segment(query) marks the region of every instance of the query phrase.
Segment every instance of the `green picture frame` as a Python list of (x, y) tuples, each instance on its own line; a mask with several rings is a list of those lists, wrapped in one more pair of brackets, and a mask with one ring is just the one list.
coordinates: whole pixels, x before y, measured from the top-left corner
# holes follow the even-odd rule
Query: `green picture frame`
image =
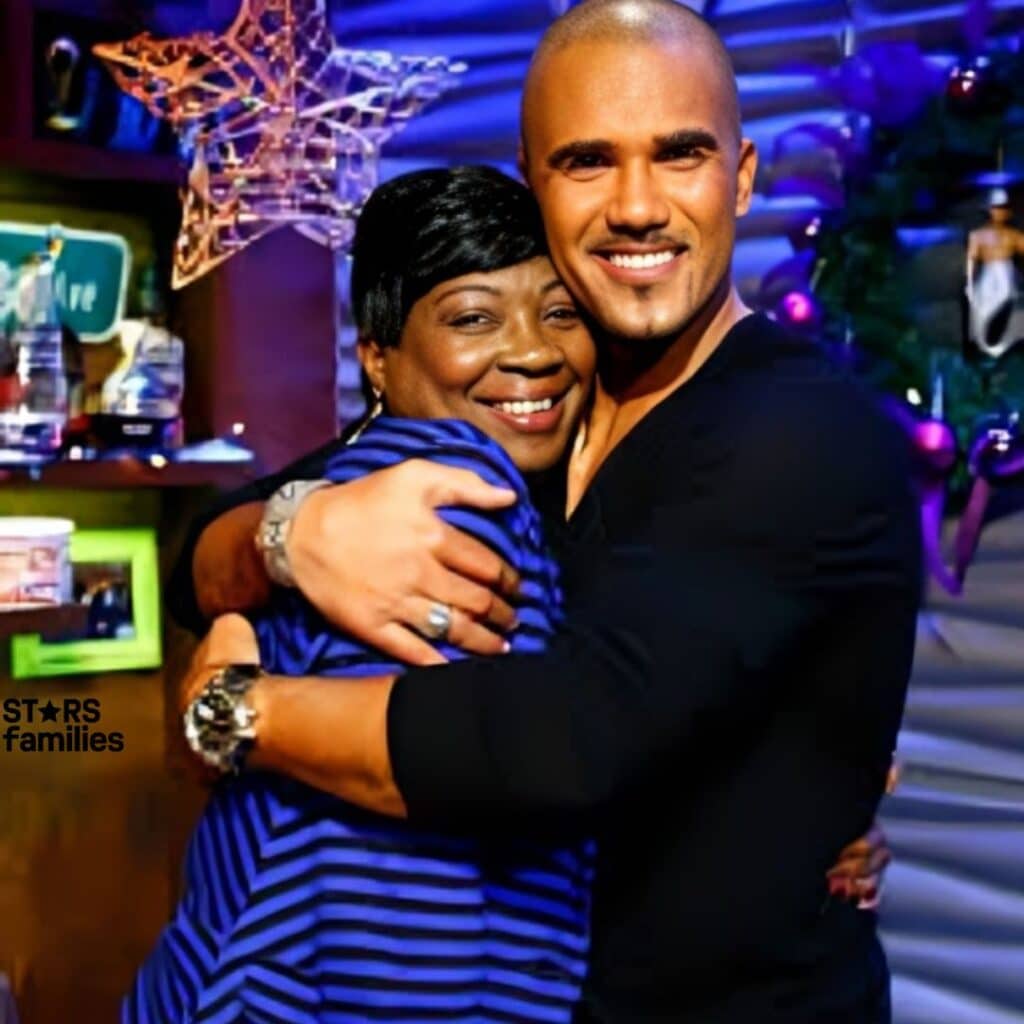
[(14, 636), (11, 643), (11, 668), (14, 679), (23, 679), (155, 668), (162, 662), (158, 552), (155, 530), (143, 528), (76, 530), (70, 538), (70, 559), (73, 566), (84, 563), (123, 564), (130, 567), (130, 586), (133, 634), (130, 638), (86, 639), (46, 642), (37, 634)]

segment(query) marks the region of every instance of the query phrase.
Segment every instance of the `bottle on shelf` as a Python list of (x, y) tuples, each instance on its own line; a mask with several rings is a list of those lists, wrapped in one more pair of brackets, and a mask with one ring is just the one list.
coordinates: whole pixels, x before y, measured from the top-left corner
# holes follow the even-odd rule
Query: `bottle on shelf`
[(182, 439), (181, 407), (184, 388), (184, 343), (165, 328), (162, 304), (153, 269), (148, 267), (142, 274), (139, 293), (140, 318), (122, 320), (120, 334), (124, 357), (103, 384), (101, 403), (102, 415), (98, 421), (99, 431), (108, 445), (166, 449), (180, 446)]
[(12, 330), (6, 340), (0, 383), (0, 461), (13, 462), (45, 461), (56, 456), (61, 445), (67, 417), (67, 384), (62, 346), (62, 329), (58, 311), (56, 287), (56, 255), (52, 246), (33, 256), (21, 270), (18, 278)]

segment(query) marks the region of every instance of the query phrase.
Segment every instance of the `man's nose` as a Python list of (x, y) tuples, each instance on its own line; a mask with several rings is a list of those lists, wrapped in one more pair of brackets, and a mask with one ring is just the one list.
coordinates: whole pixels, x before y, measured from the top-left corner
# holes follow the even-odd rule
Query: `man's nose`
[(661, 189), (654, 168), (648, 160), (632, 162), (622, 167), (618, 172), (615, 192), (606, 212), (608, 227), (612, 230), (622, 231), (632, 234), (640, 234), (665, 227), (670, 219), (669, 207)]

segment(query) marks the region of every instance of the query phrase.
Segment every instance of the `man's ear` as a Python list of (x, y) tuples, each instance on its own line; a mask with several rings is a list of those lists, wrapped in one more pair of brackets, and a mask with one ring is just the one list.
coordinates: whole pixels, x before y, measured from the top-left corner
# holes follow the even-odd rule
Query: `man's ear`
[(742, 138), (740, 145), (737, 172), (736, 216), (744, 216), (748, 211), (751, 204), (758, 162), (758, 156), (755, 143), (750, 138)]
[(386, 390), (385, 350), (376, 340), (370, 339), (366, 340), (360, 339), (357, 344), (357, 355), (371, 385), (378, 392), (383, 394)]

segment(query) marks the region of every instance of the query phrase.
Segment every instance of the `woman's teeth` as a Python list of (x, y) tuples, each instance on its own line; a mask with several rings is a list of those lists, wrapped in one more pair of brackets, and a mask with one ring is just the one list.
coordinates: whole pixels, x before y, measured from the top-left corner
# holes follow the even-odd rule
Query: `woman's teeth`
[(555, 403), (553, 399), (548, 398), (538, 401), (517, 401), (496, 403), (495, 407), (501, 411), (513, 415), (526, 415), (550, 410)]
[(663, 265), (671, 261), (675, 255), (675, 251), (669, 250), (664, 252), (637, 254), (611, 253), (608, 257), (613, 266), (625, 269), (647, 269)]

